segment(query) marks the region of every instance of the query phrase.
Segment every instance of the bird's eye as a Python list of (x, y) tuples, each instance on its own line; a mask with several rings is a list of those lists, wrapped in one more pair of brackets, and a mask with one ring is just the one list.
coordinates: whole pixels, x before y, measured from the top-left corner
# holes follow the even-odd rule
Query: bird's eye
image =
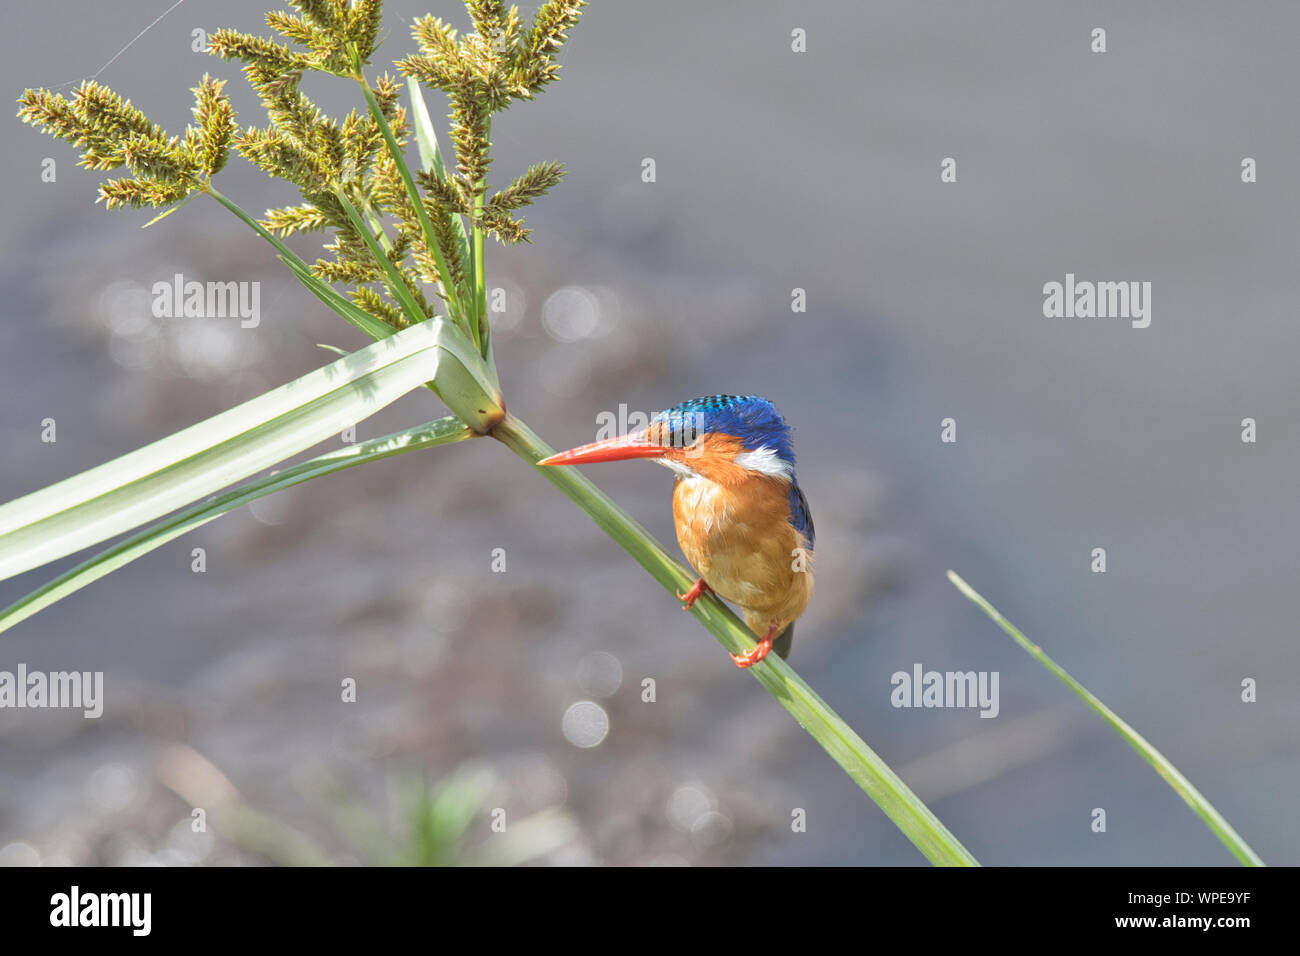
[(689, 449), (697, 445), (704, 432), (702, 415), (690, 415), (682, 414), (669, 416), (651, 426), (647, 436), (650, 440), (664, 446), (680, 450)]
[(704, 432), (703, 415), (698, 414), (690, 416), (685, 416), (675, 423), (672, 432), (673, 447), (688, 448), (695, 445)]

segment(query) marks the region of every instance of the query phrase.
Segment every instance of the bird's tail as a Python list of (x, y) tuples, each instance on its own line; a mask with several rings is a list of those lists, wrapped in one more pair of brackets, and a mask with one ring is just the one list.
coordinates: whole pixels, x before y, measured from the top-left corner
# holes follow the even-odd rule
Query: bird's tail
[(772, 646), (773, 650), (783, 659), (787, 659), (791, 649), (794, 633), (795, 623), (791, 622), (780, 636), (775, 639)]

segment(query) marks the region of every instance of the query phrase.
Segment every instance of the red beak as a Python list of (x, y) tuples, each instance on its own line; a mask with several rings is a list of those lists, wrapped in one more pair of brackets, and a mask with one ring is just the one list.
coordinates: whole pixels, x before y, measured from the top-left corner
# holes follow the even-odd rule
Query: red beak
[(634, 432), (629, 434), (584, 445), (551, 456), (537, 462), (538, 465), (577, 465), (630, 459), (663, 457), (667, 450), (664, 446), (647, 440), (643, 432)]

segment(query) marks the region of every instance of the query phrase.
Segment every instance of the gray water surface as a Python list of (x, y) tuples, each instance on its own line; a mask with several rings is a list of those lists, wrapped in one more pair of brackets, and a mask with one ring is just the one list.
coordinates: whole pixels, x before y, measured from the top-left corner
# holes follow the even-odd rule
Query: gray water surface
[[(767, 394), (796, 427), (799, 473), (818, 525), (817, 589), (790, 662), (907, 781), (984, 864), (1230, 864), (1229, 854), (1132, 750), (946, 582), (953, 567), (1172, 760), (1270, 863), (1300, 863), (1300, 662), (1295, 651), (1298, 451), (1294, 264), (1300, 208), (1294, 177), (1297, 8), (1290, 4), (594, 3), (572, 35), (559, 84), (494, 123), (497, 181), (543, 158), (566, 163), (567, 181), (527, 214), (535, 245), (489, 252), (489, 284), (508, 292), (496, 349), (509, 406), (558, 448), (592, 440), (600, 412), (656, 409), (716, 391)], [(487, 853), (491, 808), (540, 823), (539, 862), (917, 864), (923, 859), (817, 745), (579, 511), (492, 441), (477, 441), (346, 472), (229, 516), (168, 545), (0, 636), (0, 668), (104, 670), (108, 706), (98, 722), (54, 712), (0, 712), (0, 862), (267, 862), (274, 852), (191, 835), (187, 824), (207, 760), (254, 806), (308, 835), (335, 861), (370, 860), (377, 843), (338, 822), (359, 804), (402, 842), (395, 779), (478, 767), (491, 775), (466, 842)], [(5, 138), (0, 500), (24, 494), (192, 424), (329, 361), (316, 342), (357, 349), (361, 338), (297, 286), (265, 246), (213, 203), (200, 200), (142, 233), (146, 214), (105, 214), (70, 148), (9, 120)], [(190, 2), (146, 33), (99, 76), (173, 131), (189, 120), (190, 88), (206, 69), (227, 78), (244, 124), (262, 117), (236, 67), (190, 52), (194, 27), (257, 27), (261, 2)], [(163, 3), (10, 5), (0, 75), (11, 94), (91, 74), (165, 7)], [(230, 319), (152, 320), (143, 291), (178, 272), (200, 280), (261, 281), (261, 325), (246, 330)], [(1151, 323), (1043, 317), (1043, 285), (1070, 274), (1086, 280), (1151, 282)], [(890, 676), (923, 668), (999, 672), (1000, 710), (893, 708)], [(587, 472), (663, 541), (673, 542), (667, 473), (632, 461)], [(254, 212), (298, 198), (234, 158), (222, 189)], [(413, 394), (357, 428), (362, 440), (444, 414), (433, 395)], [(385, 60), (412, 50), (405, 23), (429, 4), (389, 3)], [(309, 87), (335, 112), (356, 105), (344, 82)], [(48, 567), (0, 584), (5, 603), (50, 578)], [(358, 703), (339, 702), (344, 677), (358, 680)], [(42, 419), (58, 421), (57, 443), (40, 442)], [(957, 160), (957, 182), (939, 182), (944, 157)], [(1241, 182), (1242, 158), (1257, 160), (1258, 182)], [(807, 53), (790, 52), (792, 29), (806, 29)], [(1107, 29), (1107, 53), (1089, 51), (1096, 26)], [(45, 156), (57, 160), (57, 182), (40, 181)], [(1240, 441), (1245, 417), (1257, 421), (1258, 442)], [(956, 443), (939, 441), (944, 418), (956, 420)], [(1107, 572), (1089, 570), (1096, 547), (1106, 548)], [(790, 311), (794, 288), (806, 290), (807, 312)], [(791, 832), (793, 809), (806, 810), (807, 832)], [(1258, 701), (1241, 702), (1244, 679), (1257, 681)], [(450, 1), (432, 12), (463, 20)]]

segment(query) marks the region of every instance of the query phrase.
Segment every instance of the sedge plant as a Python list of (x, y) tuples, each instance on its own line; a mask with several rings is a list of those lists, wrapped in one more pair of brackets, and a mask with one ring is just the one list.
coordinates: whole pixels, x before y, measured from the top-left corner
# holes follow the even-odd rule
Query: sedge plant
[[(213, 200), (265, 240), (282, 263), (325, 306), (373, 340), (372, 344), (268, 393), (120, 458), (0, 506), (0, 581), (115, 539), (119, 539), (0, 611), (1, 632), (136, 558), (236, 508), (300, 482), (395, 455), (483, 437), (494, 438), (530, 466), (554, 451), (507, 407), (495, 365), (485, 272), (487, 239), (509, 245), (530, 240), (521, 212), (562, 180), (562, 165), (539, 161), (499, 189), (490, 186), (492, 125), (497, 114), (533, 98), (559, 77), (557, 55), (581, 15), (585, 0), (545, 0), (527, 23), (500, 0), (465, 0), (473, 30), (463, 33), (434, 15), (415, 20), (411, 31), (418, 51), (395, 62), (396, 77), (371, 66), (381, 29), (381, 0), (287, 0), (290, 9), (265, 16), (274, 38), (221, 29), (208, 37), (211, 54), (239, 64), (266, 111), (267, 125), (240, 127), (222, 81), (206, 74), (194, 89), (193, 124), (171, 136), (120, 94), (89, 80), (69, 95), (28, 89), (19, 100), (20, 119), (79, 148), (83, 167), (125, 173), (100, 183), (99, 199), (107, 208), (157, 209), (151, 225), (199, 197)], [(778, 700), (932, 863), (976, 866), (975, 859), (883, 760), (780, 658), (772, 654), (749, 672)], [(633, 519), (575, 468), (533, 468), (573, 502), (671, 594), (688, 588), (695, 577)], [(281, 468), (288, 460), (419, 387), (434, 391), (451, 414), (375, 440)], [(301, 201), (253, 216), (213, 184), (232, 152), (299, 191)], [(706, 594), (690, 612), (732, 654), (752, 648), (754, 636), (726, 605)], [(325, 114), (300, 88), (310, 73), (354, 81), (359, 104), (341, 119)], [(451, 154), (443, 153), (422, 94), (425, 88), (446, 94)], [(325, 255), (308, 263), (284, 242), (297, 233), (326, 233)]]

